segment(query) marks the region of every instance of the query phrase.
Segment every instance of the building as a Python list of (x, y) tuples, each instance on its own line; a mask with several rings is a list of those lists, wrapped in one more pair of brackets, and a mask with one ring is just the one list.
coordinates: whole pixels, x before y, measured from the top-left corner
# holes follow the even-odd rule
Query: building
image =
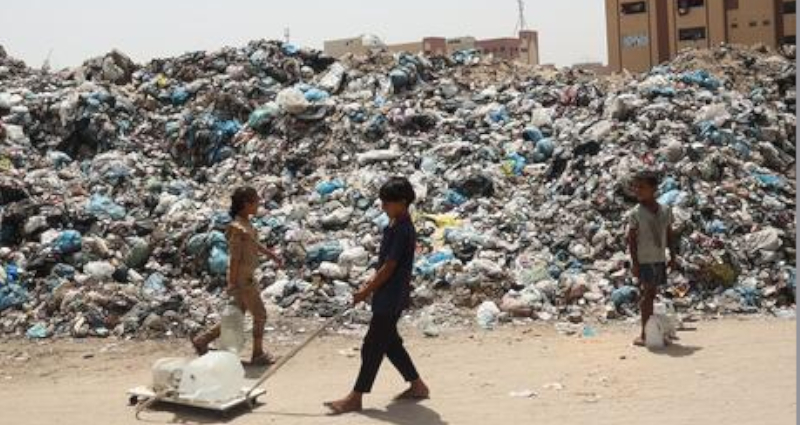
[(362, 35), (357, 37), (334, 40), (328, 40), (324, 42), (324, 50), (326, 54), (335, 57), (340, 57), (347, 53), (351, 53), (359, 55), (365, 55), (372, 51), (378, 51), (384, 49), (386, 46), (379, 38), (373, 35)]
[[(401, 52), (422, 53), (428, 55), (448, 55), (460, 50), (474, 49), (484, 54), (507, 60), (520, 62), (533, 65), (539, 65), (538, 35), (536, 31), (520, 31), (517, 38), (512, 37), (481, 40), (468, 36), (455, 38), (427, 37), (418, 42), (385, 45), (381, 43), (377, 50), (383, 49), (392, 52)], [(336, 58), (348, 53), (363, 55), (376, 48), (376, 43), (366, 46), (362, 36), (350, 39), (334, 40), (324, 42), (324, 52)]]
[(387, 50), (394, 53), (404, 52), (423, 53), (429, 55), (440, 55), (447, 54), (447, 43), (445, 38), (435, 37), (426, 37), (420, 42), (405, 43), (388, 45)]
[(795, 1), (779, 0), (646, 0), (642, 1), (620, 0), (606, 0), (607, 37), (610, 68), (616, 71), (627, 70), (637, 72), (643, 72), (660, 63), (668, 60), (685, 48), (708, 48), (724, 43), (751, 45), (761, 43), (772, 47), (795, 43)]
[(490, 54), (497, 58), (512, 61), (517, 60), (526, 64), (539, 65), (538, 48), (538, 34), (534, 31), (520, 31), (518, 38), (501, 38), (481, 40), (475, 41), (475, 49), (484, 54)]

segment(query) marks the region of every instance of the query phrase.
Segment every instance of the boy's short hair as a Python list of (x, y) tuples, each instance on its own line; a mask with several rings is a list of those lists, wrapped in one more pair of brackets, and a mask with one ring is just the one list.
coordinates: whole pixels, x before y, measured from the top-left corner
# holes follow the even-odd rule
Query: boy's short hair
[(645, 183), (650, 186), (657, 189), (660, 184), (660, 178), (657, 172), (649, 171), (642, 171), (637, 173), (634, 177), (633, 182), (641, 182)]
[(415, 201), (416, 197), (413, 187), (409, 181), (403, 177), (392, 177), (380, 188), (379, 197), (382, 202), (404, 202), (408, 205), (410, 205)]

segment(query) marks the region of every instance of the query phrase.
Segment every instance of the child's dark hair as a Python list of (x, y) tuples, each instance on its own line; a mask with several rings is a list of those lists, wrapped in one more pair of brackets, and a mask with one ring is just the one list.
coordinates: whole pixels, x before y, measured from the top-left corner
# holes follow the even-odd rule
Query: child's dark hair
[(644, 183), (653, 188), (657, 189), (660, 184), (660, 179), (658, 173), (651, 171), (643, 171), (636, 174), (634, 178), (634, 182), (640, 182)]
[(413, 187), (407, 179), (403, 177), (392, 177), (380, 188), (379, 197), (382, 202), (403, 202), (407, 205), (411, 205), (415, 201), (416, 197)]
[(231, 197), (231, 205), (229, 213), (232, 218), (236, 218), (238, 215), (248, 202), (251, 202), (257, 199), (258, 195), (257, 191), (253, 187), (245, 186), (235, 189)]

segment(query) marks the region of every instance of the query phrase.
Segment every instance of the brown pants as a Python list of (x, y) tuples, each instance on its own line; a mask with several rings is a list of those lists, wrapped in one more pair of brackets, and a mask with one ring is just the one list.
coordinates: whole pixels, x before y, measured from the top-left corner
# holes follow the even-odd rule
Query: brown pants
[[(238, 301), (238, 307), (244, 312), (249, 312), (253, 318), (253, 332), (254, 346), (259, 346), (263, 338), (264, 328), (266, 321), (266, 310), (258, 290), (253, 284), (245, 284), (238, 286), (235, 290), (237, 293), (228, 293)], [(210, 342), (219, 338), (221, 331), (221, 324), (216, 325), (198, 337), (197, 342), (203, 345), (209, 344)]]

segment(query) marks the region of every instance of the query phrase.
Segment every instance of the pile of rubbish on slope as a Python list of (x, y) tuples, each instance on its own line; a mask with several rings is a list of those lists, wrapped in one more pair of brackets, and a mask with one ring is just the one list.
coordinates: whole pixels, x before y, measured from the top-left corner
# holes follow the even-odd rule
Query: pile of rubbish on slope
[(598, 77), (581, 71), (525, 67), (462, 51), (452, 57), (379, 54), (335, 60), (319, 52), (278, 42), (254, 41), (243, 47), (185, 54), (138, 65), (117, 50), (74, 69), (52, 72), (31, 69), (0, 51), (0, 334), (31, 336), (185, 335), (218, 320), (228, 253), (224, 235), (230, 191), (241, 184), (256, 187), (265, 203), (253, 221), (264, 243), (279, 250), (287, 262), (282, 271), (266, 260), (255, 274), (267, 303), (287, 317), (329, 317), (344, 306), (374, 268), (382, 229), (389, 224), (377, 198), (378, 187), (391, 175), (408, 176), (419, 195), (413, 214), (419, 237), (412, 302), (417, 311), (475, 311), (482, 325), (502, 315), (556, 322), (619, 318), (634, 315), (638, 293), (628, 271), (625, 213), (634, 206), (629, 178), (640, 169), (655, 170), (663, 176), (659, 201), (673, 207), (680, 235), (681, 263), (665, 291), (679, 310), (706, 314), (768, 312), (794, 305), (795, 295), (795, 63), (767, 49), (722, 48), (687, 52), (645, 74)]

